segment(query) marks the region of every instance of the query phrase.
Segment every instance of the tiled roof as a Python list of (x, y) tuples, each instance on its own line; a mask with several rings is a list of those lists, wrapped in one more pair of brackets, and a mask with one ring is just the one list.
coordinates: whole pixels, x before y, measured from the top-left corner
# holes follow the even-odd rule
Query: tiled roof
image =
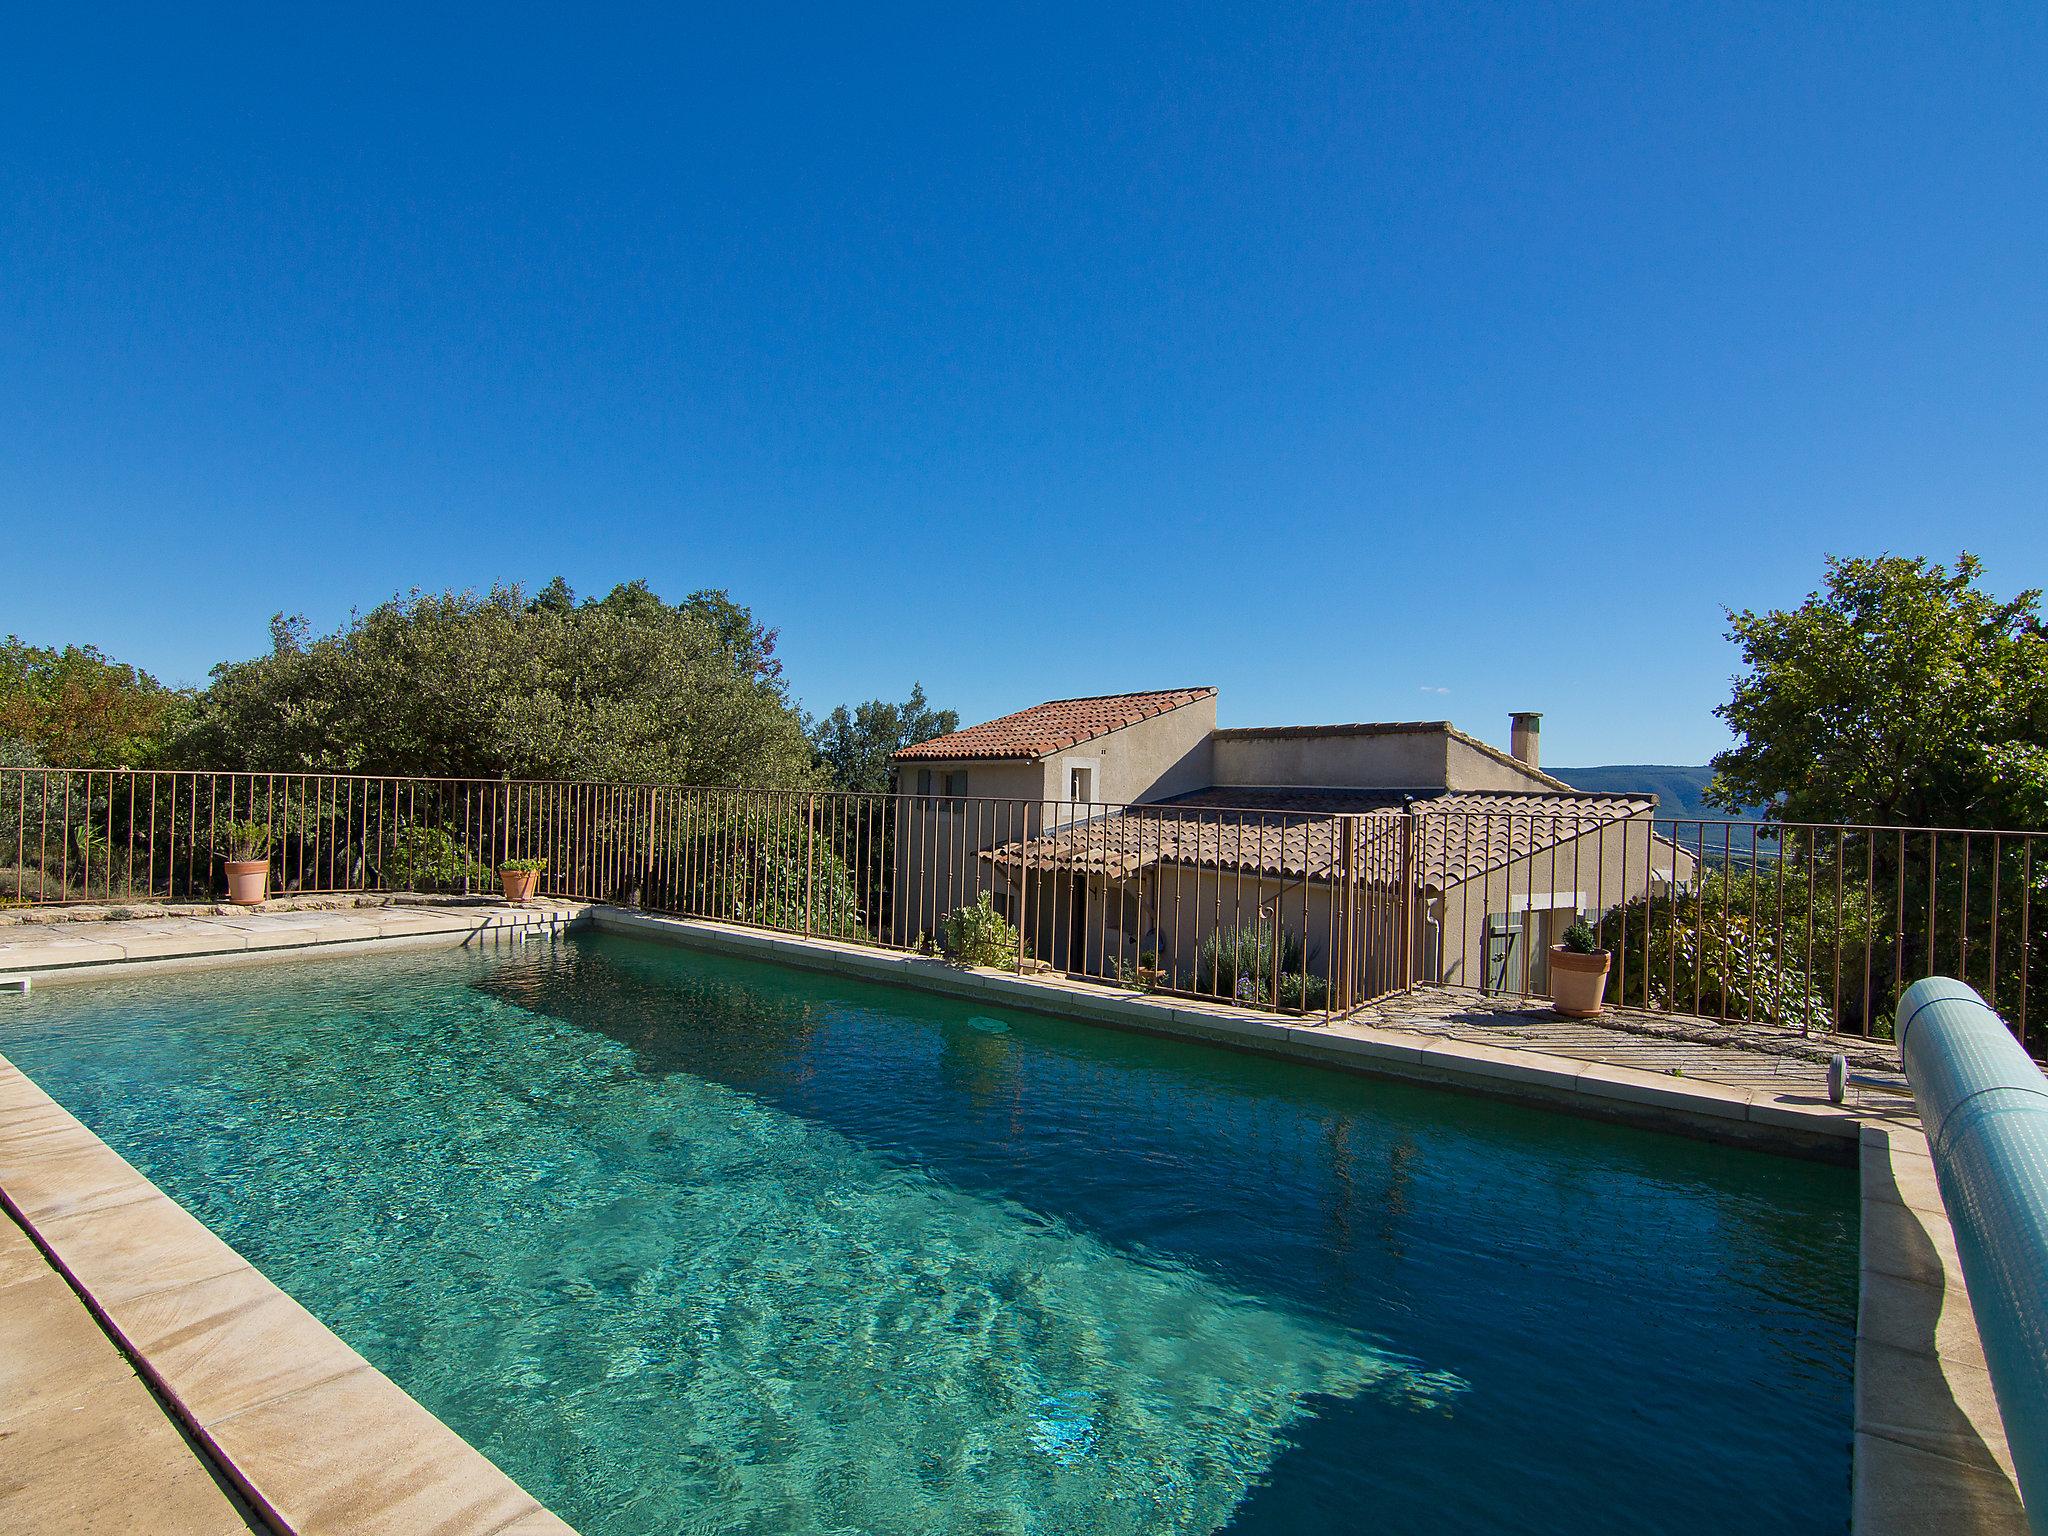
[(1040, 758), (1214, 695), (1215, 687), (1121, 694), (1051, 701), (909, 747), (894, 754), (894, 760), (1033, 759)]
[[(1128, 879), (1157, 864), (1295, 879), (1329, 880), (1340, 864), (1340, 815), (1361, 816), (1357, 856), (1358, 878), (1370, 884), (1398, 882), (1398, 825), (1406, 798), (1401, 791), (1275, 790), (1215, 788), (1156, 805), (1135, 807), (1061, 827), (1024, 845), (1012, 842), (982, 855), (1007, 866), (1059, 867)], [(1424, 886), (1442, 889), (1618, 821), (1654, 814), (1654, 796), (1441, 791), (1414, 797), (1421, 836), (1416, 851), (1416, 874)]]

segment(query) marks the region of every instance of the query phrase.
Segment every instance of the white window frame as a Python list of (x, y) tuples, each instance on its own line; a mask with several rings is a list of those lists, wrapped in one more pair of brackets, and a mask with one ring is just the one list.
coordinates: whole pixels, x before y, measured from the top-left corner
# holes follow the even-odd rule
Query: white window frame
[[(1102, 804), (1100, 777), (1101, 758), (1097, 757), (1061, 759), (1062, 774), (1061, 787), (1062, 798), (1069, 804)], [(1073, 778), (1077, 770), (1088, 775), (1088, 795), (1078, 797), (1073, 791)]]

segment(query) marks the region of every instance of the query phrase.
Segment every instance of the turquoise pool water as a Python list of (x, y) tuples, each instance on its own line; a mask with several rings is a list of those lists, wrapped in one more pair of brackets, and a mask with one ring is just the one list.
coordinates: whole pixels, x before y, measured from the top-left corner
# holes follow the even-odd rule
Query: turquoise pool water
[(586, 1536), (664, 1532), (831, 1533), (1842, 1532), (1847, 1524), (1856, 1191), (1848, 1171), (611, 937), (589, 936), (502, 953), (405, 953), (53, 987), (0, 1004), (0, 1051)]

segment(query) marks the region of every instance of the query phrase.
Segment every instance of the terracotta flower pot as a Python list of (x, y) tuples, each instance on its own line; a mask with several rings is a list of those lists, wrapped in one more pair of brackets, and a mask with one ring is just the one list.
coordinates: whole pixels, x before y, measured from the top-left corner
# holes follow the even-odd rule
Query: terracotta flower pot
[(1556, 1013), (1575, 1018), (1592, 1018), (1602, 1013), (1605, 982), (1611, 963), (1611, 954), (1604, 950), (1586, 954), (1570, 951), (1561, 946), (1551, 946), (1550, 951), (1550, 994)]
[(514, 904), (523, 904), (533, 897), (537, 885), (539, 870), (501, 870), (499, 874), (503, 893), (506, 900)]
[(226, 860), (225, 867), (229, 902), (238, 905), (260, 905), (267, 897), (270, 880), (270, 863), (268, 859), (255, 860)]

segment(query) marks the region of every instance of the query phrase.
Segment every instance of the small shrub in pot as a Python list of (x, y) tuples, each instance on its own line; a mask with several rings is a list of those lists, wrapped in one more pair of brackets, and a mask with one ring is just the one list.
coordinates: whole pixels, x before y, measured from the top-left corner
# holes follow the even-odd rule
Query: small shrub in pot
[(223, 860), (230, 902), (239, 905), (258, 905), (267, 898), (270, 879), (270, 856), (273, 844), (273, 832), (268, 823), (252, 820), (231, 820), (216, 828), (217, 846)]
[(1611, 955), (1601, 947), (1596, 931), (1582, 918), (1573, 922), (1557, 945), (1550, 949), (1550, 988), (1554, 1010), (1568, 1017), (1589, 1018), (1601, 1014)]
[(531, 899), (534, 894), (539, 876), (548, 866), (545, 858), (516, 858), (502, 861), (499, 866), (499, 876), (502, 890), (506, 900), (514, 904), (521, 904)]

